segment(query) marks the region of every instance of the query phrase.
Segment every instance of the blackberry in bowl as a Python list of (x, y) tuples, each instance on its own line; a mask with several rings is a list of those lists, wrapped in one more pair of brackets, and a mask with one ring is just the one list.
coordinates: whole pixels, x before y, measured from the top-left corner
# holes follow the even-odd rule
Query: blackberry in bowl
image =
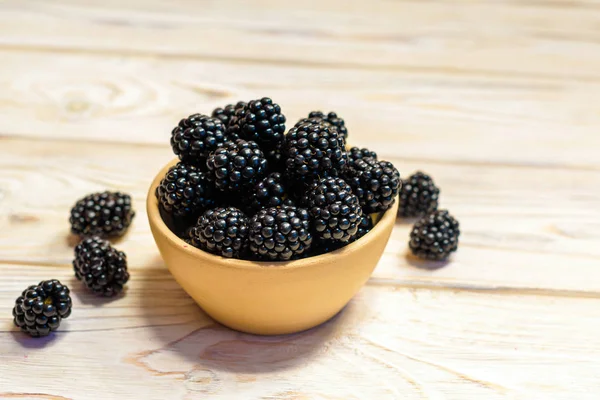
[[(356, 197), (340, 179), (324, 183), (324, 188), (312, 183), (312, 195), (307, 197), (323, 221), (322, 227), (331, 233), (318, 235), (313, 225), (314, 217), (310, 209), (283, 204), (276, 207), (269, 206), (244, 217), (244, 212), (238, 209), (222, 215), (206, 224), (198, 222), (194, 229), (186, 230), (189, 236), (185, 239), (178, 237), (166, 219), (161, 216), (156, 190), (167, 172), (179, 160), (174, 160), (159, 172), (150, 187), (146, 206), (151, 229), (158, 248), (170, 272), (187, 293), (214, 319), (233, 329), (256, 334), (283, 334), (306, 330), (327, 321), (341, 310), (367, 281), (382, 255), (394, 225), (399, 202), (392, 202), (388, 210), (379, 214), (373, 227), (364, 218)], [(198, 238), (205, 237), (215, 241), (233, 237), (243, 237), (247, 234), (248, 248), (239, 247), (239, 259), (227, 256), (236, 252), (227, 250), (226, 257), (196, 247)], [(228, 190), (230, 180), (225, 180), (224, 202), (235, 202), (251, 189), (249, 185), (234, 185), (234, 190)], [(318, 236), (329, 237), (345, 246), (326, 246), (330, 252), (319, 254), (310, 250), (317, 247)], [(265, 200), (279, 202), (281, 193), (276, 185), (269, 182)], [(335, 142), (344, 140), (335, 133), (333, 138)], [(216, 204), (207, 213), (223, 205)], [(264, 173), (282, 172), (265, 169)]]

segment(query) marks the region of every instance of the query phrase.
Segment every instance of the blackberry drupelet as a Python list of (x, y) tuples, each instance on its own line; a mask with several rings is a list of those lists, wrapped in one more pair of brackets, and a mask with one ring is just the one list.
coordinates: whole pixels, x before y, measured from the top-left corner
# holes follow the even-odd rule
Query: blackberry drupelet
[(214, 181), (216, 188), (222, 191), (233, 192), (238, 192), (255, 184), (266, 175), (268, 164), (263, 152), (260, 149), (257, 143), (250, 141), (238, 140), (226, 144), (216, 150), (209, 157), (207, 161), (209, 179)]
[(333, 126), (318, 119), (306, 119), (301, 121), (287, 132), (282, 147), (282, 153), (286, 163), (286, 173), (292, 181), (303, 182), (308, 182), (316, 178), (323, 178), (331, 176), (338, 176), (347, 167), (347, 153), (345, 147), (345, 139)]
[(371, 158), (377, 160), (377, 155), (375, 152), (365, 148), (352, 147), (349, 151), (348, 154), (348, 161), (350, 166), (351, 166), (355, 163), (354, 162), (360, 159), (367, 158)]
[(315, 236), (320, 240), (335, 242), (348, 242), (357, 232), (363, 214), (357, 196), (353, 194), (351, 188), (342, 178), (333, 177), (321, 179), (315, 183), (307, 196), (308, 209), (311, 217)]
[(157, 188), (156, 195), (160, 204), (166, 212), (178, 218), (196, 217), (206, 209), (214, 206), (216, 193), (213, 183), (208, 180), (206, 174), (197, 167), (180, 162), (169, 169)]
[(309, 214), (305, 209), (288, 206), (279, 208), (273, 207), (263, 209), (253, 216), (249, 223), (249, 251), (261, 260), (284, 261), (297, 258), (308, 252), (312, 243), (312, 236), (310, 232)]
[(48, 335), (51, 331), (55, 331), (59, 327), (62, 320), (70, 316), (72, 308), (72, 302), (69, 289), (58, 280), (50, 280), (42, 281), (37, 285), (33, 285), (24, 290), (21, 295), (17, 298), (12, 312), (14, 319), (14, 324), (32, 337), (39, 337)]
[(91, 194), (77, 201), (71, 211), (70, 216), (71, 232), (76, 235), (85, 236), (95, 235), (105, 237), (113, 237), (123, 235), (133, 220), (135, 213), (132, 208), (130, 195), (119, 192), (112, 192), (106, 191), (104, 192)]
[(439, 189), (434, 183), (430, 176), (420, 171), (418, 171), (407, 179), (402, 181), (402, 186), (400, 190), (398, 216), (405, 217), (418, 217), (426, 215), (436, 210), (438, 206)]
[(211, 116), (220, 120), (223, 124), (226, 129), (228, 127), (231, 120), (235, 113), (239, 109), (243, 109), (247, 104), (246, 102), (240, 101), (234, 105), (235, 104), (230, 104), (222, 108), (218, 108), (214, 109)]
[(88, 289), (96, 294), (108, 297), (114, 296), (122, 291), (130, 276), (127, 269), (127, 262), (125, 253), (114, 248), (106, 241), (98, 237), (92, 237), (85, 239), (75, 247), (75, 257), (73, 264), (75, 275)]
[(181, 161), (198, 166), (203, 169), (209, 153), (215, 150), (219, 145), (228, 141), (228, 139), (225, 134), (225, 127), (220, 119), (211, 117), (201, 114), (193, 114), (179, 122), (178, 126), (173, 129), (170, 143), (175, 154), (179, 157)]
[(256, 142), (265, 151), (275, 149), (283, 139), (285, 131), (285, 126), (286, 118), (281, 112), (280, 106), (267, 97), (257, 100), (252, 100), (240, 111), (235, 113), (231, 120), (227, 130), (228, 134), (234, 137), (237, 136), (244, 140)]
[(190, 230), (190, 237), (192, 245), (208, 252), (230, 258), (241, 258), (247, 248), (248, 242), (248, 218), (239, 209), (232, 207), (219, 207), (207, 211), (199, 218), (197, 223), (194, 228)]
[(453, 218), (446, 210), (439, 210), (429, 214), (416, 222), (410, 235), (410, 239), (409, 246), (413, 254), (421, 258), (431, 260), (445, 260), (453, 252), (457, 250), (459, 237), (460, 233), (458, 221)]
[(339, 133), (344, 136), (346, 140), (349, 134), (345, 125), (345, 121), (341, 118), (339, 118), (335, 112), (329, 112), (327, 115), (320, 111), (314, 111), (309, 114), (309, 118), (318, 118), (322, 119), (332, 125), (336, 127)]
[(370, 158), (357, 159), (350, 168), (346, 172), (345, 177), (354, 192), (359, 199), (364, 212), (368, 214), (385, 211), (390, 208), (393, 204), (401, 184), (400, 175), (396, 168), (390, 162), (384, 161), (380, 161)]
[(293, 201), (287, 197), (284, 179), (283, 175), (279, 172), (275, 172), (270, 174), (255, 185), (250, 194), (249, 204), (248, 208), (253, 212), (256, 212), (264, 208), (273, 207), (279, 207), (284, 205), (291, 206), (293, 205)]

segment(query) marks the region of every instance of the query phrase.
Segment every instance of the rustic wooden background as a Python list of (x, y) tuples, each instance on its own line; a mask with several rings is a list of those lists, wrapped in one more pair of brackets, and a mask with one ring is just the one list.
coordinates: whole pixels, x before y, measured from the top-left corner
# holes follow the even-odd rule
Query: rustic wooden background
[[(86, 0), (0, 0), (0, 397), (26, 399), (413, 399), (597, 399), (600, 388), (600, 2), (583, 0), (387, 1), (304, 0), (300, 1)], [(182, 117), (233, 102), (267, 95), (281, 104), (291, 123), (313, 109), (334, 110), (346, 119), (353, 143), (370, 147), (397, 165), (404, 177), (420, 168), (432, 174), (441, 188), (442, 204), (462, 222), (461, 248), (448, 266), (432, 271), (405, 258), (410, 223), (399, 221), (384, 255), (370, 282), (340, 315), (323, 326), (297, 335), (267, 338), (233, 332), (212, 322), (174, 282), (155, 249), (144, 212), (144, 197), (153, 175), (173, 156), (168, 145), (170, 129)], [(126, 296), (108, 302), (89, 296), (73, 277), (67, 212), (78, 197), (108, 188), (132, 192), (138, 214), (130, 233), (118, 246), (128, 253), (132, 277)], [(15, 298), (28, 284), (54, 277), (72, 285), (75, 311), (54, 337), (30, 340), (12, 327), (11, 309)]]

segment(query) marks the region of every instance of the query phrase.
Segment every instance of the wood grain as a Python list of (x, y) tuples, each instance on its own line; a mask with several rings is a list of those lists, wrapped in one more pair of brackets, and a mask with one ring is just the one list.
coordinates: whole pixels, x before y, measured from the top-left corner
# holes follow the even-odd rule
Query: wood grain
[[(600, 260), (600, 112), (600, 35), (600, 1), (531, 1), (375, 1), (309, 0), (294, 4), (272, 0), (213, 2), (184, 1), (0, 0), (0, 386), (0, 398), (16, 399), (329, 399), (597, 399), (600, 362), (600, 286), (597, 273)], [(398, 221), (380, 264), (365, 287), (342, 313), (321, 327), (295, 335), (267, 338), (233, 332), (212, 322), (170, 277), (153, 243), (143, 207), (147, 189), (156, 172), (173, 157), (168, 145), (170, 131), (180, 118), (235, 101), (268, 95), (281, 104), (290, 125), (313, 109), (334, 110), (345, 118), (354, 144), (370, 147), (397, 166), (404, 177), (421, 168), (432, 175), (442, 190), (441, 204), (461, 221), (460, 249), (447, 265), (420, 262), (406, 255), (411, 220)], [(138, 215), (127, 236), (114, 245), (128, 253), (132, 277), (125, 295), (109, 301), (90, 296), (74, 278), (71, 265), (73, 240), (68, 233), (68, 212), (75, 200), (89, 193), (109, 189), (131, 192)], [(12, 326), (11, 310), (15, 297), (28, 285), (47, 278), (59, 278), (73, 289), (74, 312), (56, 335), (40, 340), (26, 338)]]

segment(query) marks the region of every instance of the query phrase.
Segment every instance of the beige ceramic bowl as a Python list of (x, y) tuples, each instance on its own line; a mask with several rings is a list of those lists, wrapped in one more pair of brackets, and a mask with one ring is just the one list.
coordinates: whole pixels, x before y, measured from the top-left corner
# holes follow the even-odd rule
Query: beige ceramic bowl
[(155, 191), (173, 161), (157, 175), (149, 190), (147, 201), (147, 210), (150, 226), (158, 248), (172, 275), (183, 288), (212, 318), (233, 329), (250, 333), (267, 335), (293, 333), (311, 328), (325, 322), (341, 310), (366, 282), (381, 257), (394, 225), (398, 202), (384, 214), (372, 230), (361, 239), (336, 251), (315, 257), (286, 262), (256, 262), (225, 258), (202, 251), (187, 244), (171, 232), (160, 216)]

